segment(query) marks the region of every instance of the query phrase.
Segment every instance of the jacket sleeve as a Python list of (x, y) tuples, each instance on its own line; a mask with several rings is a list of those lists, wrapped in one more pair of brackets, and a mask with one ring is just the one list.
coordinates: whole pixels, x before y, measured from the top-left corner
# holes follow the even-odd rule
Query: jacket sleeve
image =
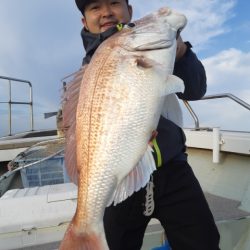
[(177, 95), (180, 99), (189, 100), (197, 100), (201, 98), (205, 95), (207, 86), (206, 81), (206, 73), (204, 68), (202, 64), (198, 59), (194, 52), (191, 49), (192, 45), (188, 42), (184, 42), (187, 46), (187, 50), (183, 57), (178, 61), (175, 64), (174, 71), (173, 73), (184, 81), (185, 88), (184, 93), (177, 93)]
[[(153, 147), (153, 155), (155, 159), (157, 167), (167, 164), (172, 160), (186, 160), (185, 145), (185, 137), (184, 133), (181, 128), (171, 121), (161, 117), (157, 128), (158, 134), (154, 142)], [(179, 77), (183, 80), (185, 85), (185, 89), (184, 93), (177, 93), (178, 97), (185, 100), (197, 100), (201, 98), (206, 92), (206, 75), (205, 70), (202, 64), (191, 49), (191, 44), (187, 42), (187, 51), (181, 59), (175, 63), (174, 74)]]
[(171, 121), (166, 119), (162, 116), (161, 115), (160, 120), (157, 129), (158, 134), (157, 136), (153, 141), (153, 155), (157, 167), (160, 167), (170, 161), (174, 159), (179, 160), (186, 160), (186, 156), (185, 151), (186, 150), (185, 143), (185, 139), (186, 141), (185, 135), (181, 128)]

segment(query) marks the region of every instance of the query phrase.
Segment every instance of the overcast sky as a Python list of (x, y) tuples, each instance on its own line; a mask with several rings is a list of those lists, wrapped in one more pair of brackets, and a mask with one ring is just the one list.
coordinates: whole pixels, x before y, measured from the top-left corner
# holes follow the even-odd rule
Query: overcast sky
[[(60, 104), (60, 100), (62, 84), (61, 79), (67, 75), (77, 70), (81, 65), (82, 58), (85, 54), (80, 36), (81, 26), (81, 14), (76, 7), (74, 0), (0, 0), (0, 75), (22, 79), (30, 81), (33, 85), (35, 122), (35, 129), (55, 128), (55, 118), (44, 119), (43, 113), (57, 111)], [(158, 0), (151, 1), (140, 0), (129, 0), (134, 9), (134, 20), (162, 6), (169, 6), (186, 15), (189, 23), (182, 33), (183, 40), (189, 40), (193, 45), (193, 49), (205, 66), (208, 80), (208, 89), (207, 94), (232, 93), (246, 102), (250, 103), (250, 21), (249, 16), (250, 2), (243, 0)], [(199, 115), (202, 126), (220, 126), (224, 129), (250, 130), (250, 112), (229, 100), (220, 99), (219, 101), (202, 101), (190, 103)], [(13, 130), (18, 131), (29, 128), (28, 117), (28, 108), (26, 107), (21, 110), (14, 108)], [(28, 88), (24, 86), (13, 85), (13, 97), (17, 101), (28, 101)], [(0, 104), (0, 134), (7, 134), (7, 105)], [(8, 100), (7, 82), (0, 80), (0, 102)], [(193, 125), (192, 120), (188, 116), (185, 123), (188, 127)]]

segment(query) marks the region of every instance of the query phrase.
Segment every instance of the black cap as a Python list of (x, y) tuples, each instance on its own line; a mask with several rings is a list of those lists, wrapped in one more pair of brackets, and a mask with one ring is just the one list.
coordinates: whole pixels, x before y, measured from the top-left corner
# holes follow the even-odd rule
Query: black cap
[[(84, 11), (87, 4), (88, 6), (89, 2), (90, 4), (92, 0), (75, 0), (75, 2), (79, 10), (81, 11), (82, 15), (84, 15)], [(128, 5), (128, 0), (126, 0), (126, 1)]]
[(86, 5), (90, 3), (92, 1), (90, 0), (75, 0), (75, 2), (78, 8), (81, 12), (84, 16), (84, 12)]

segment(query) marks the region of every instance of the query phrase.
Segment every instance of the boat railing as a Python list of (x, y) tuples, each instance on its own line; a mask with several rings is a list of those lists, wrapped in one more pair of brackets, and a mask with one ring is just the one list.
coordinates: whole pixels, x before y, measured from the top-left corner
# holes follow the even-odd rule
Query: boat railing
[[(208, 95), (203, 97), (201, 100), (217, 99), (222, 98), (228, 98), (232, 100), (240, 105), (250, 111), (250, 105), (239, 98), (229, 93), (221, 93), (223, 94)], [(183, 100), (183, 101), (185, 105), (192, 117), (194, 121), (195, 125), (195, 130), (199, 130), (201, 129), (199, 123), (200, 125), (198, 117), (192, 108), (189, 102), (185, 100)]]
[[(29, 114), (30, 122), (30, 131), (33, 131), (34, 129), (33, 107), (33, 96), (32, 85), (30, 81), (19, 79), (14, 78), (10, 77), (0, 76), (0, 80), (6, 80), (8, 83), (8, 94), (7, 101), (0, 101), (0, 104), (8, 104), (8, 134), (9, 136), (12, 135), (12, 106), (15, 105), (29, 105), (30, 109), (30, 116)], [(13, 100), (12, 91), (12, 86), (13, 82), (19, 83), (22, 84), (27, 84), (29, 88), (29, 101), (25, 102), (26, 101), (15, 101)]]

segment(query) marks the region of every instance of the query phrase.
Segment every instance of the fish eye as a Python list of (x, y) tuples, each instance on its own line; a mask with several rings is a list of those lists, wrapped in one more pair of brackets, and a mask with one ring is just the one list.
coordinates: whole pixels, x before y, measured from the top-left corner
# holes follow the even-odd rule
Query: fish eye
[(135, 23), (131, 23), (133, 22), (126, 24), (125, 27), (128, 28), (132, 28), (136, 26)]
[(126, 24), (129, 25), (127, 26), (131, 28), (135, 27), (135, 23), (131, 23), (133, 22)]

